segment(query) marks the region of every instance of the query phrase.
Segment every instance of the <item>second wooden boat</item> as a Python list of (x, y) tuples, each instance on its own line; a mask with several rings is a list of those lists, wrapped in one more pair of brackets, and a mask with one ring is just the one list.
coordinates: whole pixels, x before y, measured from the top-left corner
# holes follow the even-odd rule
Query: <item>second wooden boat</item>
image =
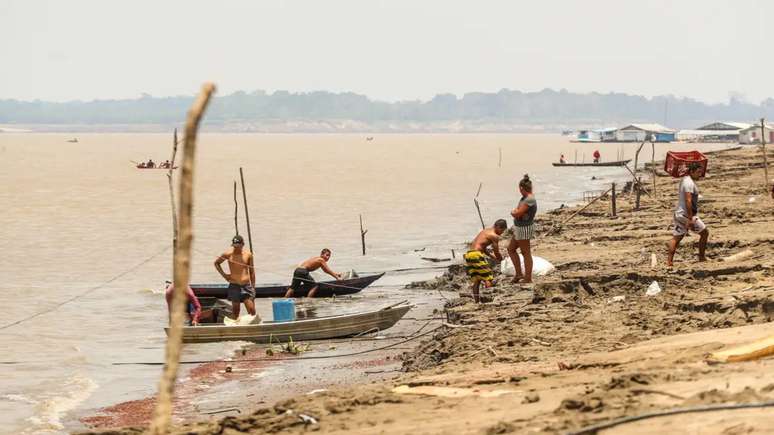
[(631, 160), (631, 159), (627, 160), (613, 161), (608, 162), (590, 163), (551, 163), (555, 167), (618, 167), (627, 165)]
[[(345, 295), (357, 293), (377, 280), (382, 277), (384, 273), (335, 281), (329, 281), (319, 282), (316, 297), (331, 297), (335, 295)], [(211, 297), (225, 299), (227, 296), (228, 283), (216, 284), (191, 284), (191, 287), (196, 295), (200, 297)], [(272, 297), (284, 297), (289, 285), (285, 285), (276, 285), (256, 287), (255, 292), (256, 298)], [(303, 289), (295, 292), (295, 297), (306, 297), (309, 289)]]
[[(183, 343), (200, 343), (226, 341), (249, 341), (259, 343), (286, 342), (291, 339), (295, 342), (354, 336), (370, 332), (376, 332), (388, 329), (394, 325), (411, 309), (411, 305), (399, 305), (368, 312), (322, 317), (286, 322), (263, 322), (259, 324), (234, 326), (214, 325), (189, 326), (183, 327)], [(168, 335), (169, 330), (164, 328)]]

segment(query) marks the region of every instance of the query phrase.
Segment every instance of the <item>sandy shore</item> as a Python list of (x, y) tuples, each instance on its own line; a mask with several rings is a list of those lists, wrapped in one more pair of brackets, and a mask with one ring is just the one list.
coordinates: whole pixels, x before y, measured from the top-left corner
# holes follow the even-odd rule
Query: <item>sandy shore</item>
[[(774, 335), (774, 200), (764, 195), (760, 152), (753, 148), (713, 154), (707, 178), (698, 182), (702, 193), (700, 215), (711, 231), (707, 262), (696, 262), (696, 236), (685, 238), (671, 270), (664, 267), (677, 181), (667, 177), (657, 178), (656, 194), (642, 196), (642, 208), (635, 212), (633, 195), (618, 195), (618, 217), (611, 217), (609, 200), (598, 201), (552, 234), (536, 241), (534, 253), (553, 262), (558, 270), (536, 280), (534, 291), (510, 285), (506, 277), (497, 276), (497, 285), (485, 293), (490, 302), (476, 306), (467, 296), (447, 301), (444, 316), (452, 323), (401, 356), (403, 373), (374, 383), (331, 389), (313, 395), (301, 394), (249, 413), (197, 422), (193, 417), (176, 428), (176, 433), (207, 434), (317, 431), (323, 433), (482, 433), (567, 432), (612, 419), (668, 409), (723, 403), (739, 404), (774, 400), (774, 358), (724, 364), (707, 364), (706, 354)], [(774, 433), (774, 407), (685, 414), (649, 419), (616, 427), (614, 433)], [(423, 284), (417, 291), (454, 290), (467, 293), (467, 282), (460, 267), (452, 267), (443, 277)], [(539, 218), (544, 230), (567, 219), (578, 207), (554, 211)], [(663, 290), (658, 296), (645, 296), (645, 290), (655, 280)], [(726, 257), (750, 249), (753, 254), (736, 261), (723, 261)], [(141, 430), (127, 428), (103, 433), (133, 433)], [(651, 253), (656, 255), (657, 265), (652, 268)]]

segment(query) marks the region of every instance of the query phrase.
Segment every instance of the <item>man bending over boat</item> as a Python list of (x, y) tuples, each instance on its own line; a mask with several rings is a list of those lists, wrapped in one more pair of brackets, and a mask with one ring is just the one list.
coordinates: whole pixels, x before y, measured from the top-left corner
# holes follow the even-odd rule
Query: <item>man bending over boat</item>
[(312, 257), (303, 262), (298, 265), (293, 274), (292, 282), (285, 295), (286, 298), (294, 297), (295, 291), (301, 291), (309, 288), (307, 297), (314, 297), (318, 289), (318, 285), (309, 273), (320, 268), (326, 273), (332, 276), (337, 280), (341, 280), (341, 274), (335, 272), (330, 269), (327, 263), (331, 256), (331, 251), (326, 248), (321, 251), (319, 256)]
[[(254, 300), (255, 296), (255, 291), (253, 284), (255, 280), (254, 262), (252, 253), (248, 250), (244, 250), (244, 241), (241, 235), (235, 235), (232, 240), (232, 247), (216, 259), (214, 263), (216, 269), (229, 284), (227, 292), (228, 298), (232, 303), (233, 318), (238, 319), (240, 312), (240, 304), (243, 302), (249, 314), (256, 315)], [(224, 261), (228, 261), (229, 269), (229, 274), (225, 273), (221, 265)]]
[[(502, 256), (499, 251), (498, 241), (507, 228), (507, 223), (504, 219), (500, 219), (495, 222), (493, 227), (481, 230), (470, 245), (470, 249), (464, 256), (467, 274), (471, 280), (471, 289), (475, 303), (480, 303), (479, 289), (482, 280), (486, 288), (491, 287), (493, 279), (493, 273), (487, 257), (491, 257), (497, 262), (502, 261)], [(488, 252), (487, 247), (492, 245), (492, 253)]]
[[(186, 290), (187, 303), (186, 304), (186, 311), (188, 318), (188, 323), (192, 326), (198, 326), (202, 313), (202, 308), (200, 302), (189, 285)], [(173, 283), (170, 281), (166, 281), (167, 289), (166, 287), (165, 296), (168, 308), (169, 316), (171, 321), (172, 307), (172, 302), (175, 288)]]

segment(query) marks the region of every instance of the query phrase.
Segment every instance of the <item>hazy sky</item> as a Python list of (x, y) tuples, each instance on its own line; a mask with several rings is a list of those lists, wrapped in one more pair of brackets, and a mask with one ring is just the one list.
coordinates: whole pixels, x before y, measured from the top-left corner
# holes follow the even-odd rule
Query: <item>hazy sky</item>
[(0, 98), (58, 100), (138, 97), (141, 93), (162, 96), (195, 94), (203, 80), (215, 81), (222, 95), (238, 90), (352, 91), (382, 100), (426, 99), (442, 92), (496, 91), (503, 88), (533, 91), (548, 87), (576, 91), (622, 92), (646, 95), (674, 94), (712, 102), (725, 101), (736, 92), (755, 103), (774, 94), (774, 2), (762, 0), (704, 0), (452, 1), (402, 0), (216, 1), (0, 0)]

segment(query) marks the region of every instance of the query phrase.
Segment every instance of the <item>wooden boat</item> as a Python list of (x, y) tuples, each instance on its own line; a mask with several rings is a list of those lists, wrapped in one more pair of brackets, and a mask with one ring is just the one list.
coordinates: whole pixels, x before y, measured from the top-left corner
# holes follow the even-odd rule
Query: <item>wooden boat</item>
[[(318, 297), (330, 297), (336, 295), (345, 295), (357, 293), (377, 280), (382, 277), (384, 273), (371, 275), (336, 281), (326, 281), (317, 283), (319, 287), (316, 296)], [(196, 295), (202, 297), (227, 298), (228, 283), (216, 284), (191, 284), (191, 287)], [(284, 297), (289, 284), (280, 285), (264, 286), (255, 288), (255, 294), (256, 298), (272, 297)], [(295, 292), (295, 297), (305, 297), (308, 292), (307, 288)]]
[(614, 161), (595, 163), (551, 163), (555, 167), (618, 167), (627, 165), (632, 159), (627, 160)]
[[(287, 342), (292, 338), (293, 342), (312, 340), (318, 340), (352, 336), (372, 332), (385, 330), (393, 326), (410, 310), (412, 306), (403, 304), (374, 311), (315, 318), (286, 322), (265, 321), (259, 324), (251, 325), (228, 326), (222, 325), (202, 325), (193, 327), (189, 326), (183, 327), (183, 343), (200, 343), (226, 341), (249, 341), (258, 343)], [(170, 328), (164, 328), (168, 335)]]
[[(162, 170), (168, 170), (171, 168), (163, 167), (157, 167), (159, 166), (151, 167), (146, 167), (136, 166), (137, 169), (147, 169), (151, 170), (155, 169)], [(175, 166), (171, 169), (177, 169), (178, 167), (179, 166)]]

